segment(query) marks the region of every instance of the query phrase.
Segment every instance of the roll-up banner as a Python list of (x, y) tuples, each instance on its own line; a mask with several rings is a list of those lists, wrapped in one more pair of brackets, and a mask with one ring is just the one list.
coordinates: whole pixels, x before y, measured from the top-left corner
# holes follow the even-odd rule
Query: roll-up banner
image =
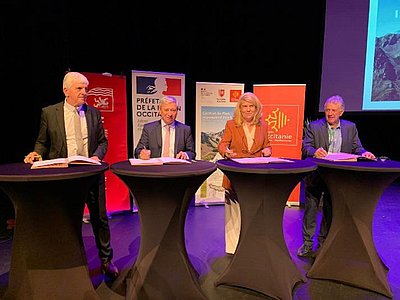
[[(253, 91), (258, 97), (262, 103), (263, 107), (263, 119), (267, 122), (269, 130), (269, 137), (272, 147), (273, 156), (297, 159), (301, 159), (301, 150), (303, 134), (304, 108), (306, 84), (254, 84)], [(294, 189), (288, 199), (287, 205), (300, 205), (300, 183)]]
[[(108, 73), (101, 74), (81, 72), (89, 79), (89, 87), (87, 100), (88, 104), (97, 108), (101, 111), (105, 131), (108, 141), (108, 149), (104, 161), (111, 165), (113, 163), (128, 159), (127, 130), (127, 107), (126, 84), (126, 76), (112, 75)], [(130, 203), (129, 190), (121, 180), (109, 170), (105, 172), (106, 182), (106, 197), (107, 211), (111, 213), (130, 209)]]
[[(244, 84), (240, 83), (226, 83), (204, 82), (196, 82), (196, 147), (197, 159), (215, 162), (223, 157), (218, 153), (217, 146), (221, 138), (227, 121), (233, 118), (233, 111), (240, 96), (244, 90)], [(201, 186), (197, 192), (195, 198), (195, 205), (211, 205), (224, 204), (224, 189), (222, 186), (222, 181), (223, 173), (219, 169), (212, 173)]]
[[(178, 102), (178, 109), (177, 120), (185, 124), (185, 74), (177, 73), (146, 71), (132, 70), (132, 106), (133, 150), (136, 147), (142, 132), (144, 124), (160, 119), (159, 108), (159, 101), (164, 96), (172, 96), (176, 98)], [(133, 211), (137, 211), (135, 203), (133, 203)], [(133, 152), (131, 156), (133, 157)]]

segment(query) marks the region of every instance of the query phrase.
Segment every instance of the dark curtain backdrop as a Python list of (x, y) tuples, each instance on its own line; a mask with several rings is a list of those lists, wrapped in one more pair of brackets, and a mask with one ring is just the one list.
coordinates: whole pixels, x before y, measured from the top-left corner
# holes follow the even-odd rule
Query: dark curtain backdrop
[[(197, 1), (180, 4), (170, 1), (160, 3), (145, 1), (110, 1), (106, 4), (92, 1), (41, 1), (24, 4), (9, 0), (0, 3), (1, 45), (1, 74), (3, 111), (1, 121), (2, 138), (1, 163), (22, 161), (24, 155), (31, 151), (38, 131), (41, 107), (63, 100), (62, 81), (65, 71), (104, 72), (127, 75), (128, 105), (131, 101), (130, 73), (131, 69), (182, 73), (186, 74), (186, 121), (195, 130), (195, 85), (196, 81), (219, 82), (245, 82), (245, 91), (251, 91), (254, 83), (307, 83), (305, 118), (314, 119), (322, 116), (318, 111), (325, 10), (325, 1)], [(345, 114), (346, 118), (357, 122), (364, 146), (378, 155), (386, 155), (394, 159), (400, 159), (397, 139), (393, 138), (399, 113), (381, 113)]]

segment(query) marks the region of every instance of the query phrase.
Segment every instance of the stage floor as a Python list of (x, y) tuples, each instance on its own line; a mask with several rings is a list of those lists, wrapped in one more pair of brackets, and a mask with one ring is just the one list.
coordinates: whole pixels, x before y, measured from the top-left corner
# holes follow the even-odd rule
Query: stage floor
[[(202, 206), (190, 207), (186, 221), (185, 234), (187, 248), (190, 260), (199, 274), (199, 281), (204, 294), (210, 299), (268, 299), (268, 297), (246, 289), (223, 286), (214, 287), (214, 282), (229, 263), (230, 256), (225, 254), (224, 233), (224, 205), (211, 205), (207, 207)], [(378, 253), (389, 268), (388, 278), (393, 294), (393, 299), (400, 299), (400, 183), (394, 182), (385, 192), (377, 206), (373, 226), (373, 236)], [(127, 270), (135, 261), (140, 246), (140, 228), (139, 217), (137, 213), (124, 212), (119, 214), (111, 215), (110, 222), (112, 244), (114, 251), (114, 262), (121, 271)], [(309, 279), (306, 283), (297, 284), (293, 292), (293, 299), (336, 299), (389, 299), (382, 295), (365, 290), (326, 280)], [(287, 246), (293, 260), (304, 275), (310, 268), (312, 263), (310, 259), (299, 258), (296, 254), (298, 248), (302, 243), (301, 231), (303, 208), (296, 206), (285, 208), (284, 217), (284, 233)], [(104, 281), (100, 271), (100, 266), (91, 226), (90, 224), (82, 224), (84, 242), (88, 260), (91, 279), (101, 299), (123, 299), (118, 294), (114, 294), (108, 287), (109, 283)], [(8, 282), (12, 241), (12, 240), (0, 242), (0, 299), (4, 295)]]

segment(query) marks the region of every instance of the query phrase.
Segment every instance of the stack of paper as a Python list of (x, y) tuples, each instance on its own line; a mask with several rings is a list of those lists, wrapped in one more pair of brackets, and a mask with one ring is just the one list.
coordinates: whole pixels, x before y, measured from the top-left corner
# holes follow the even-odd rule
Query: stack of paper
[(349, 162), (354, 161), (352, 162), (357, 161), (357, 158), (362, 156), (359, 155), (347, 153), (328, 153), (328, 155), (324, 157), (320, 158), (323, 159), (331, 161), (347, 161)]
[(256, 164), (275, 163), (288, 163), (293, 162), (293, 161), (286, 159), (275, 157), (255, 157), (251, 158), (243, 158), (231, 159), (234, 161), (243, 164)]
[(154, 165), (173, 164), (191, 164), (191, 162), (187, 160), (174, 158), (170, 157), (161, 157), (157, 158), (151, 158), (146, 160), (142, 159), (140, 159), (130, 158), (129, 161), (132, 166), (139, 166)]

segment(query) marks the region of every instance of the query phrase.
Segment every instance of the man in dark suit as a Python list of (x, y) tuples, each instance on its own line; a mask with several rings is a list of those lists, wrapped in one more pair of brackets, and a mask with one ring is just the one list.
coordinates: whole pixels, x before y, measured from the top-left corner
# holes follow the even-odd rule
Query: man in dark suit
[[(65, 97), (65, 101), (46, 107), (42, 109), (39, 133), (34, 147), (34, 151), (28, 154), (25, 159), (25, 163), (32, 163), (36, 160), (45, 159), (52, 159), (77, 155), (87, 156), (100, 162), (104, 157), (108, 147), (108, 141), (105, 135), (100, 111), (97, 109), (86, 104), (87, 92), (89, 83), (87, 78), (82, 74), (75, 72), (70, 72), (65, 75), (63, 83), (63, 90)], [(113, 252), (110, 242), (110, 232), (106, 210), (105, 189), (105, 179), (103, 174), (99, 175), (98, 182), (91, 187), (88, 197), (87, 204), (90, 214), (90, 218), (101, 263), (101, 271), (113, 280), (118, 276), (118, 270), (112, 262)]]
[(135, 158), (147, 159), (165, 156), (183, 159), (194, 159), (196, 154), (195, 152), (194, 143), (190, 127), (176, 120), (178, 109), (177, 101), (174, 97), (166, 96), (160, 100), (160, 113), (162, 119), (145, 124), (143, 128), (141, 137), (135, 150)]
[[(324, 105), (325, 118), (320, 119), (312, 122), (307, 126), (303, 140), (302, 147), (302, 151), (303, 157), (314, 157), (321, 158), (325, 156), (329, 153), (335, 153), (339, 152), (350, 153), (360, 155), (370, 159), (375, 159), (374, 155), (364, 149), (358, 136), (358, 132), (355, 124), (349, 121), (339, 119), (344, 114), (345, 105), (342, 97), (336, 95), (327, 99)], [(315, 254), (313, 250), (313, 241), (316, 230), (316, 218), (320, 201), (323, 200), (323, 210), (318, 239), (317, 249), (321, 246), (325, 239), (331, 225), (332, 215), (331, 201), (329, 193), (326, 186), (317, 172), (314, 172), (304, 179), (305, 189), (305, 206), (302, 231), (303, 235), (303, 244), (298, 250), (297, 254), (301, 257), (312, 256)]]

